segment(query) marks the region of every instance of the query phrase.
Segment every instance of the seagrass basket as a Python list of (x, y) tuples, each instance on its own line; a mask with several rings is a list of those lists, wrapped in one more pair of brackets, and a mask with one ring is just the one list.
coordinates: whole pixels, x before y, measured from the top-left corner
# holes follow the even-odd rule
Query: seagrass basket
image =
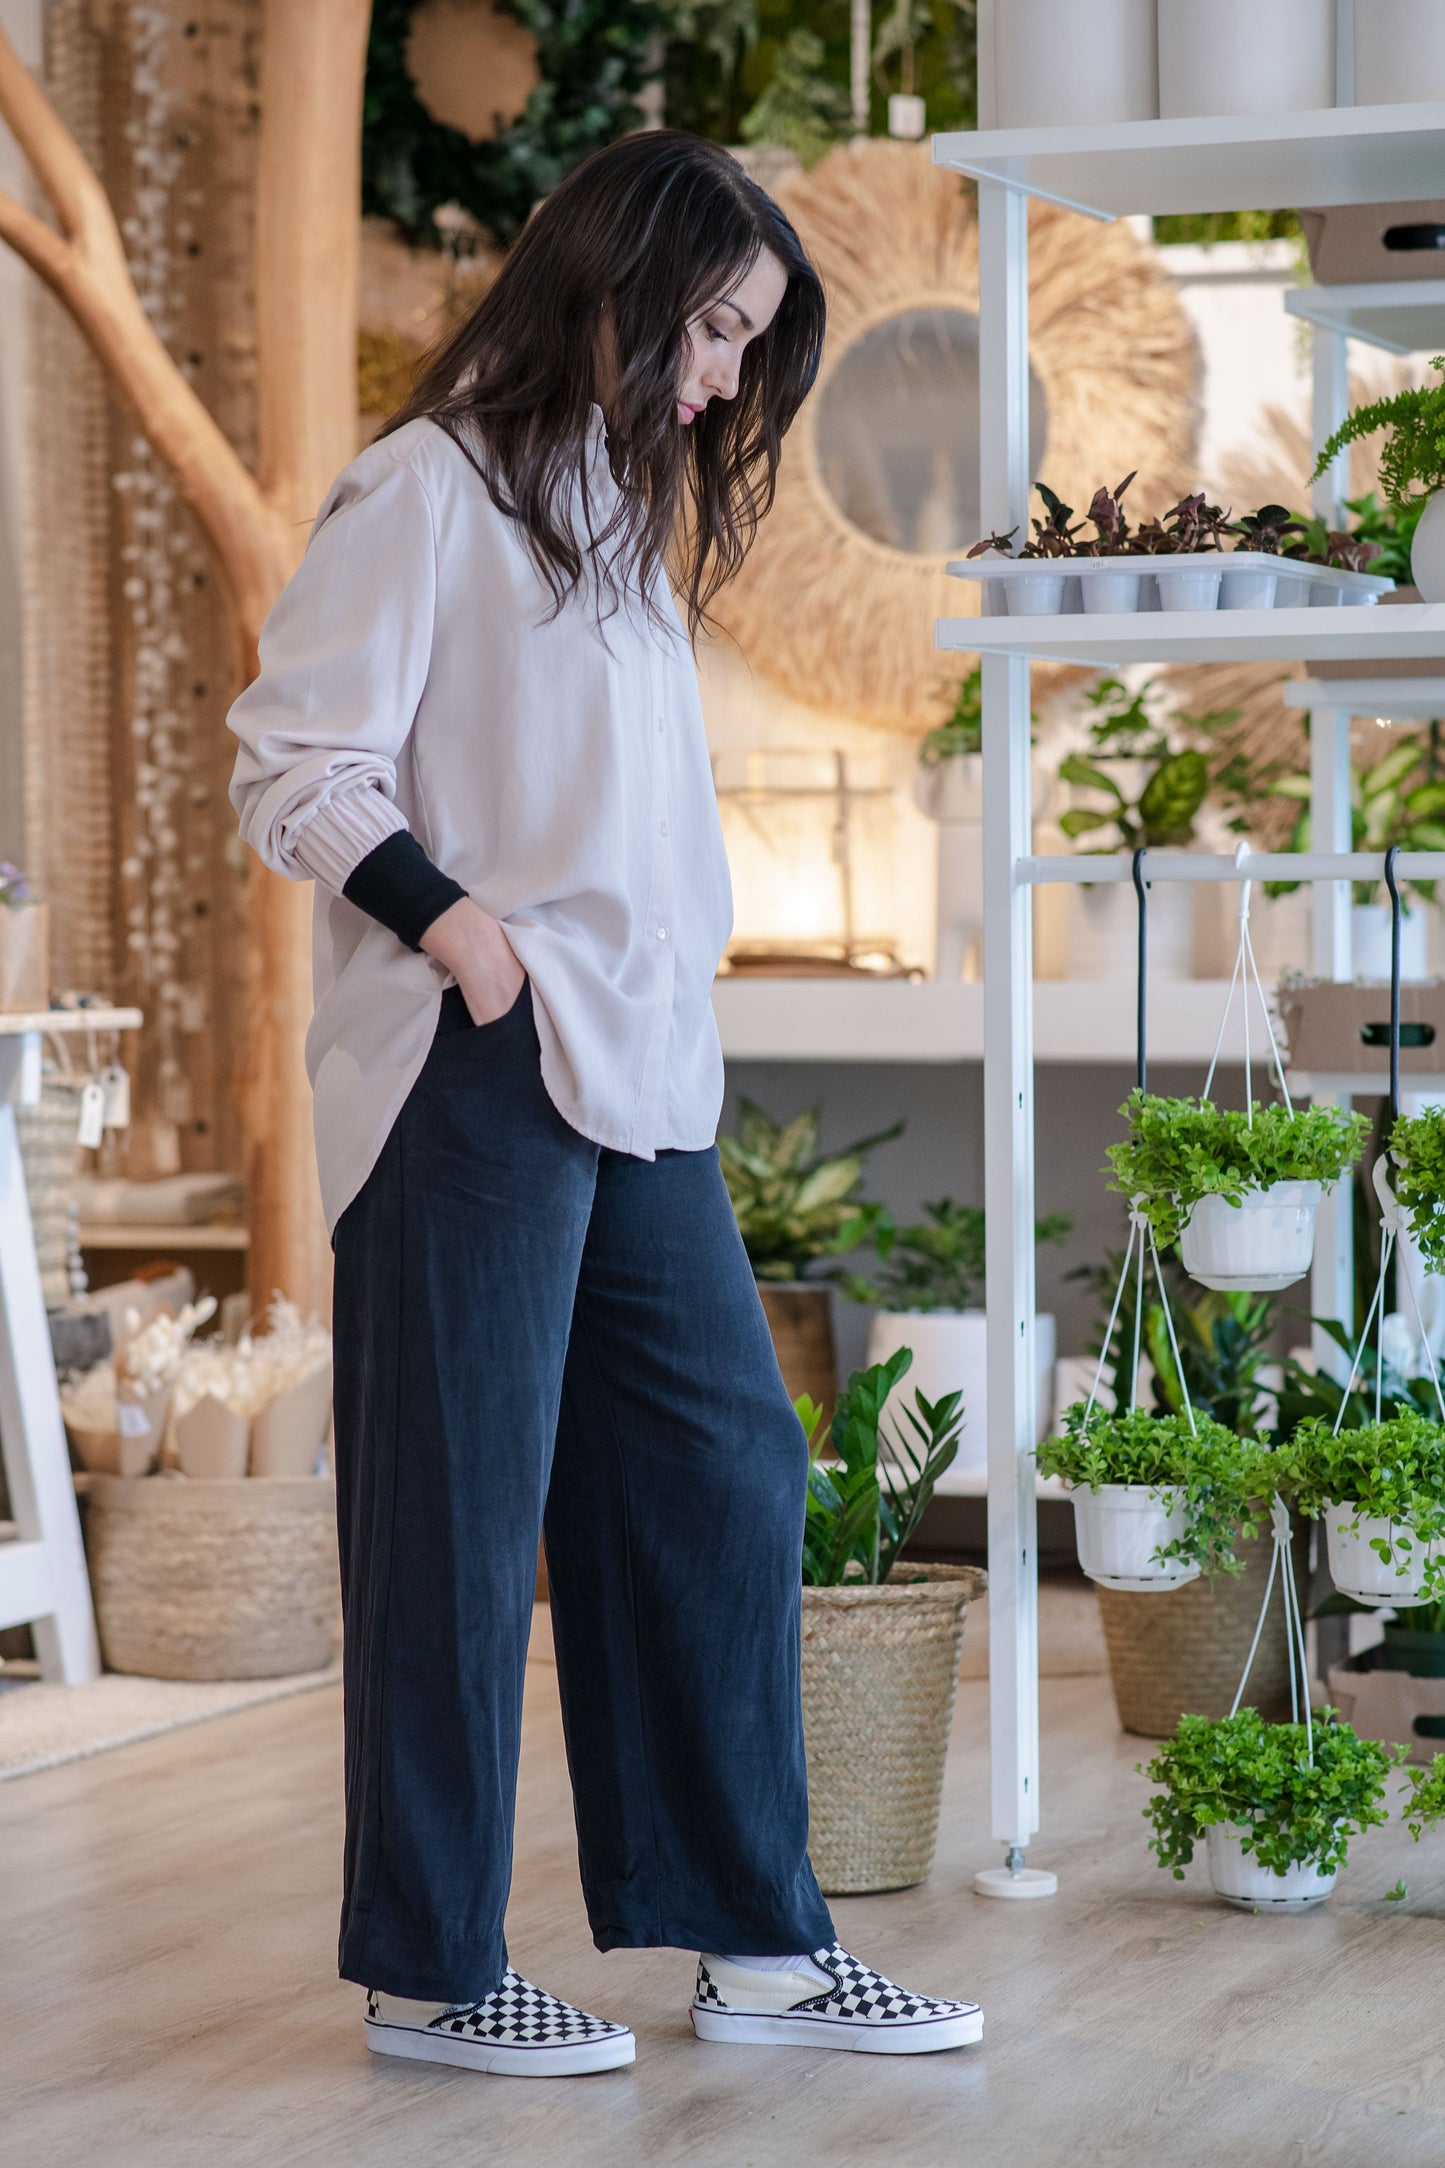
[[(1140, 1593), (1097, 1588), (1113, 1691), (1122, 1729), (1154, 1739), (1170, 1736), (1185, 1712), (1215, 1719), (1227, 1716), (1248, 1655), (1268, 1579), (1272, 1546), (1267, 1536), (1239, 1544), (1243, 1574), (1206, 1576), (1164, 1593)], [(1283, 1604), (1277, 1579), (1243, 1699), (1269, 1722), (1288, 1721), (1291, 1716), (1289, 1663)], [(1296, 1586), (1307, 1587), (1307, 1537), (1295, 1534)]]
[(968, 1566), (909, 1563), (882, 1586), (804, 1587), (802, 1614), (802, 1691), (810, 1806), (809, 1852), (820, 1886), (829, 1895), (901, 1889), (923, 1881), (931, 1870), (967, 1605), (987, 1588), (986, 1574)]
[(198, 1480), (96, 1476), (90, 1480), (84, 1506), (86, 1548), (103, 1657), (112, 1671), (169, 1679), (206, 1680), (280, 1676), (323, 1668), (331, 1660), (340, 1619), (334, 1484), (331, 1478)]

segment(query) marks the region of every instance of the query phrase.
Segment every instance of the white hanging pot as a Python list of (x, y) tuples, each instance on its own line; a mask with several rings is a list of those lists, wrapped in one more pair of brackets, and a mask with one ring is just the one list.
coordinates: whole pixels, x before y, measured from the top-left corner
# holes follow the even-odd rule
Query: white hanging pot
[[(1351, 906), (1352, 971), (1355, 979), (1388, 981), (1391, 974), (1391, 907), (1386, 901)], [(1404, 908), (1402, 899), (1401, 942), (1401, 980), (1419, 981), (1427, 976), (1427, 916), (1425, 905)]]
[(1413, 581), (1425, 603), (1445, 603), (1445, 492), (1437, 492), (1431, 497), (1417, 525), (1411, 548), (1411, 569)]
[(1046, 127), (1149, 119), (1158, 116), (1155, 0), (1059, 0), (1008, 0), (995, 11), (995, 73), (997, 125), (1003, 128)]
[(1316, 1216), (1323, 1189), (1316, 1181), (1281, 1181), (1266, 1188), (1246, 1191), (1237, 1207), (1220, 1195), (1205, 1196), (1194, 1205), (1182, 1232), (1181, 1257), (1187, 1274), (1203, 1285), (1223, 1291), (1275, 1292), (1295, 1283), (1309, 1272), (1313, 1253)]
[(1354, 0), (1354, 97), (1356, 105), (1445, 99), (1445, 11), (1438, 0)]
[[(1134, 979), (1137, 967), (1137, 902), (1132, 882), (1071, 885), (1068, 892), (1067, 947), (1069, 977), (1073, 980), (1111, 982)], [(1189, 883), (1162, 883), (1149, 886), (1147, 974), (1149, 978), (1188, 979), (1192, 963), (1194, 897)]]
[[(888, 1360), (901, 1347), (910, 1347), (914, 1358), (909, 1370), (885, 1403), (886, 1423), (898, 1426), (908, 1441), (915, 1437), (903, 1416), (919, 1390), (931, 1401), (955, 1390), (963, 1395), (963, 1420), (956, 1457), (940, 1484), (946, 1492), (950, 1475), (983, 1475), (987, 1465), (987, 1352), (986, 1313), (981, 1310), (916, 1312), (875, 1311), (869, 1333), (867, 1358), (870, 1365)], [(1053, 1424), (1053, 1379), (1057, 1340), (1055, 1318), (1048, 1313), (1035, 1316), (1035, 1345), (1037, 1389), (1035, 1443), (1048, 1434)]]
[(1164, 117), (1269, 113), (1327, 108), (1335, 104), (1335, 0), (1217, 0), (1158, 0), (1160, 114)]
[[(1382, 1517), (1358, 1517), (1356, 1505), (1349, 1501), (1327, 1504), (1324, 1515), (1331, 1576), (1340, 1592), (1369, 1607), (1419, 1602), (1426, 1585), (1428, 1566), (1443, 1550), (1438, 1540), (1426, 1545), (1413, 1536), (1408, 1524), (1394, 1522)], [(1395, 1551), (1388, 1563), (1371, 1547), (1376, 1539), (1385, 1539)], [(1408, 1550), (1395, 1549), (1402, 1534), (1409, 1542)]]
[(1109, 1588), (1140, 1592), (1167, 1592), (1199, 1577), (1200, 1566), (1176, 1558), (1162, 1559), (1157, 1556), (1161, 1548), (1184, 1534), (1187, 1526), (1185, 1494), (1181, 1486), (1105, 1484), (1096, 1490), (1079, 1486), (1072, 1491), (1077, 1549), (1081, 1568), (1087, 1577)]
[(1295, 1913), (1311, 1910), (1328, 1898), (1335, 1886), (1336, 1872), (1324, 1872), (1313, 1862), (1295, 1863), (1282, 1874), (1260, 1865), (1254, 1854), (1242, 1851), (1243, 1824), (1213, 1824), (1205, 1831), (1207, 1865), (1212, 1888), (1224, 1901), (1243, 1909)]

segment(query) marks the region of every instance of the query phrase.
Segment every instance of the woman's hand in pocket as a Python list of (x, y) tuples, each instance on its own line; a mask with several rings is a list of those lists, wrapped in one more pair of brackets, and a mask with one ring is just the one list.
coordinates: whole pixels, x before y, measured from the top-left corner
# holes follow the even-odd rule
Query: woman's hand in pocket
[(474, 1025), (488, 1024), (507, 1014), (517, 1000), (526, 975), (498, 921), (470, 898), (462, 898), (448, 908), (430, 926), (420, 940), (423, 951), (437, 958), (455, 977)]

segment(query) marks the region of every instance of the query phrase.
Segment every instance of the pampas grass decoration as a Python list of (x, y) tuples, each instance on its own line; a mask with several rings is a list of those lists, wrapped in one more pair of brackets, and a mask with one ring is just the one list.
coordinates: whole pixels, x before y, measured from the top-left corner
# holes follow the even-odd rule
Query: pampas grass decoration
[[(847, 520), (824, 485), (816, 431), (819, 402), (815, 392), (785, 444), (775, 505), (739, 578), (719, 599), (717, 614), (757, 670), (796, 699), (877, 725), (915, 733), (939, 720), (972, 658), (939, 654), (933, 646), (933, 619), (978, 611), (978, 588), (945, 575), (946, 555), (909, 554), (872, 539)], [(1086, 505), (1094, 488), (1138, 469), (1129, 502), (1137, 517), (1161, 511), (1192, 486), (1198, 429), (1196, 342), (1183, 308), (1149, 248), (1124, 223), (1098, 224), (1048, 205), (1030, 209), (1030, 361), (1047, 401), (1048, 433), (1040, 471), (1072, 504)], [(777, 194), (821, 272), (829, 297), (829, 328), (820, 388), (856, 340), (903, 311), (932, 308), (978, 312), (978, 259), (975, 191), (930, 162), (927, 147), (875, 139), (833, 151), (811, 171), (781, 184)], [(959, 411), (959, 432), (975, 429), (973, 413)]]

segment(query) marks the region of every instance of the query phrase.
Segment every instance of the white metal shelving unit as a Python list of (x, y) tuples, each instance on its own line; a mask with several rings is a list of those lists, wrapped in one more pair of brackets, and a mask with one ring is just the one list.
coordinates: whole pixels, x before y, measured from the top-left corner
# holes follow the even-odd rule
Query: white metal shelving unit
[[(1102, 663), (1276, 659), (1358, 663), (1361, 682), (1382, 659), (1445, 662), (1445, 608), (1406, 606), (1124, 617), (944, 620), (938, 641), (982, 655), (984, 779), (984, 1078), (988, 1239), (988, 1488), (992, 1822), (1010, 1873), (981, 1875), (976, 1886), (994, 1895), (1048, 1894), (1053, 1877), (1024, 1869), (1025, 1850), (1039, 1828), (1036, 1501), (1032, 1472), (1034, 1259), (1032, 886), (1082, 876), (1064, 860), (1030, 857), (1029, 672), (1032, 657)], [(1309, 207), (1417, 200), (1437, 193), (1445, 140), (1445, 103), (934, 137), (933, 160), (978, 182), (980, 269), (979, 407), (981, 512), (984, 528), (1002, 532), (1025, 521), (1029, 499), (1028, 204), (1032, 196), (1101, 218), (1285, 206)], [(1349, 878), (1378, 875), (1383, 861), (1350, 855), (1349, 709), (1339, 680), (1313, 704), (1314, 853), (1275, 873), (1316, 881), (1314, 968), (1325, 976), (1349, 976)], [(1335, 320), (1323, 336), (1316, 369), (1315, 428), (1320, 442), (1345, 411), (1344, 342), (1358, 327)], [(1333, 1315), (1349, 1263), (1347, 1212), (1321, 1214), (1314, 1299)], [(1234, 861), (1154, 853), (1151, 878), (1239, 879)], [(1334, 512), (1340, 476), (1331, 472), (1316, 489), (1316, 510)], [(981, 79), (986, 77), (991, 7), (980, 9)], [(1426, 878), (1440, 860), (1419, 858), (1413, 869)], [(1255, 858), (1250, 875), (1267, 878), (1268, 859)]]

